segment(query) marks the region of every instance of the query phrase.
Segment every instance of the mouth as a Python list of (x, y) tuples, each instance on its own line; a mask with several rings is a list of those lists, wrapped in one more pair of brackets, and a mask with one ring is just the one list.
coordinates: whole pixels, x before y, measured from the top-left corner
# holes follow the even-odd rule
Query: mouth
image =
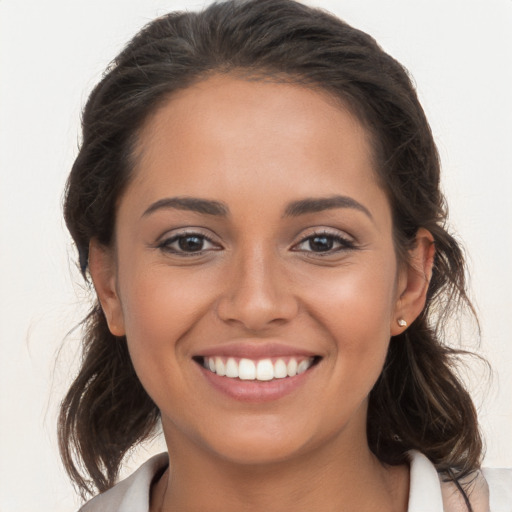
[(251, 359), (247, 358), (232, 357), (228, 357), (220, 356), (198, 356), (194, 357), (194, 361), (210, 372), (226, 379), (235, 379), (239, 381), (253, 381), (266, 382), (292, 378), (304, 373), (319, 362), (321, 358), (320, 356), (305, 357), (305, 356)]

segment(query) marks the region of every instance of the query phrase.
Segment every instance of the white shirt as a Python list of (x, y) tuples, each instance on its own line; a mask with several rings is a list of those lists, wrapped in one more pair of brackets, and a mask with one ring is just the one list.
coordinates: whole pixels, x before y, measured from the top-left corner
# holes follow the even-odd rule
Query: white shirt
[[(416, 451), (410, 451), (408, 455), (410, 464), (410, 483), (408, 512), (466, 512), (466, 508), (462, 504), (460, 495), (452, 484), (442, 482), (433, 464), (422, 454)], [(84, 505), (79, 512), (149, 512), (150, 488), (155, 475), (168, 464), (168, 457), (166, 453), (162, 453), (151, 458), (129, 477), (102, 494), (97, 496)], [(475, 480), (470, 491), (474, 512), (512, 512), (512, 469), (483, 469)]]

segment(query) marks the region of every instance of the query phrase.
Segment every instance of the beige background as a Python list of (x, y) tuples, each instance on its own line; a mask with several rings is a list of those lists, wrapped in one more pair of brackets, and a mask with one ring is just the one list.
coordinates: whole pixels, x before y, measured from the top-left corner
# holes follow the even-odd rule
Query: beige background
[[(72, 511), (79, 503), (61, 468), (56, 445), (55, 420), (57, 405), (76, 367), (77, 332), (67, 335), (83, 314), (87, 293), (75, 271), (74, 254), (61, 218), (61, 197), (66, 176), (77, 150), (80, 107), (105, 67), (134, 32), (156, 15), (178, 8), (194, 9), (203, 5), (202, 1), (126, 0), (0, 0), (0, 507), (0, 512)], [(308, 3), (325, 7), (356, 26), (371, 33), (383, 47), (408, 67), (415, 79), (442, 155), (444, 184), (451, 208), (451, 224), (465, 242), (470, 258), (472, 288), (483, 326), (481, 350), (490, 360), (495, 371), (491, 385), (481, 380), (482, 369), (474, 364), (469, 371), (470, 384), (480, 408), (482, 425), (487, 441), (487, 465), (512, 466), (512, 338), (509, 331), (512, 314), (512, 97), (512, 0), (316, 0)], [(156, 445), (139, 452), (126, 471), (160, 447)], [(55, 367), (56, 354), (63, 345), (59, 364)]]

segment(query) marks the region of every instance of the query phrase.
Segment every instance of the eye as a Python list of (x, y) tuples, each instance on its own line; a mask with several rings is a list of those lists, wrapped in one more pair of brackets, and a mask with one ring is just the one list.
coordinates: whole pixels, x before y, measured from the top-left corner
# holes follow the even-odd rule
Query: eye
[(211, 239), (204, 235), (199, 233), (182, 233), (165, 239), (158, 244), (158, 248), (166, 252), (184, 255), (191, 255), (203, 253), (205, 251), (214, 250), (218, 250), (220, 249), (219, 245), (214, 243)]
[(294, 251), (310, 252), (324, 254), (330, 254), (345, 250), (355, 249), (355, 245), (352, 241), (337, 234), (328, 233), (324, 232), (325, 233), (315, 233), (302, 239), (298, 244), (293, 247)]

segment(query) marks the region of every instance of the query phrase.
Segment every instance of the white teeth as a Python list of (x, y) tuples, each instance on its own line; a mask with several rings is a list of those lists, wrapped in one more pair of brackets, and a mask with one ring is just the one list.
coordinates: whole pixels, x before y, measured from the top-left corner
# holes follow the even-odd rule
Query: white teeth
[(226, 370), (225, 365), (223, 361), (220, 357), (216, 357), (215, 360), (215, 366), (217, 375), (221, 376), (225, 376), (226, 374)]
[(288, 376), (286, 363), (281, 359), (277, 360), (274, 366), (274, 377), (280, 379), (280, 378), (284, 378)]
[(254, 380), (256, 377), (256, 365), (252, 360), (248, 359), (241, 359), (239, 363), (239, 378), (242, 380)]
[(226, 372), (226, 377), (234, 378), (238, 378), (239, 374), (239, 367), (237, 363), (233, 358), (229, 358), (227, 361), (225, 370)]
[(300, 374), (305, 372), (309, 367), (311, 363), (307, 360), (302, 360), (298, 365), (297, 370), (297, 374)]
[(290, 377), (295, 376), (297, 373), (297, 363), (296, 359), (292, 358), (291, 358), (287, 365), (287, 375)]
[(314, 358), (300, 359), (298, 363), (297, 358), (290, 358), (287, 364), (283, 359), (278, 359), (274, 362), (269, 358), (256, 361), (247, 358), (243, 358), (238, 361), (234, 358), (230, 357), (226, 361), (219, 356), (204, 358), (203, 365), (205, 368), (218, 375), (230, 378), (238, 378), (242, 380), (250, 380), (267, 381), (289, 377), (293, 377), (303, 373), (313, 364)]
[(262, 381), (268, 381), (274, 379), (274, 366), (270, 359), (261, 360), (257, 363), (256, 370), (256, 379)]

